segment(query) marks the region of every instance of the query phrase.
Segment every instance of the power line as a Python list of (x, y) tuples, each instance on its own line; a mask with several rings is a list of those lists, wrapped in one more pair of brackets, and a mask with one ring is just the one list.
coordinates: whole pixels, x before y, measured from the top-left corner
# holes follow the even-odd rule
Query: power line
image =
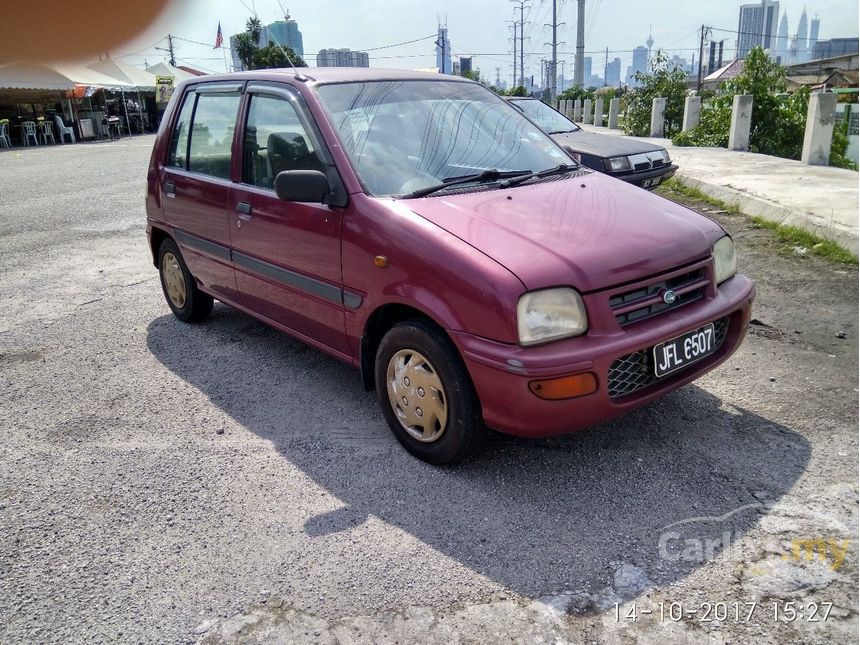
[(434, 38), (439, 34), (433, 34), (423, 37), (412, 40), (402, 42), (389, 45), (382, 46), (371, 48), (367, 48), (359, 50), (364, 52), (375, 51), (400, 46)]

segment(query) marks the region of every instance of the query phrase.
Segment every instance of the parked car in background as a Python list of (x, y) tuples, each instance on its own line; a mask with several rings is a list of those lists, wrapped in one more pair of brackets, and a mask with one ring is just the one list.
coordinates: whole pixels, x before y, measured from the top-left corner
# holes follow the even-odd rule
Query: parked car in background
[[(148, 241), (169, 307), (180, 321), (197, 322), (210, 315), (214, 297), (360, 369), (365, 387), (376, 390), (383, 414), (397, 440), (415, 456), (435, 464), (456, 462), (472, 450), (487, 427), (527, 438), (560, 434), (605, 421), (661, 397), (716, 367), (736, 350), (745, 335), (755, 291), (752, 281), (736, 272), (734, 242), (718, 224), (679, 205), (580, 167), (523, 113), (481, 85), (458, 77), (377, 68), (304, 68), (297, 72), (267, 70), (200, 77), (179, 85), (162, 119), (151, 157), (146, 200)], [(308, 390), (323, 399), (339, 385), (308, 382)], [(226, 369), (213, 347), (212, 370)], [(269, 378), (302, 379), (303, 374), (270, 374)]]
[(646, 189), (652, 190), (674, 175), (678, 167), (672, 164), (669, 153), (665, 148), (649, 143), (626, 137), (604, 135), (585, 131), (549, 105), (535, 98), (509, 97), (509, 101), (523, 112), (580, 163), (590, 168)]

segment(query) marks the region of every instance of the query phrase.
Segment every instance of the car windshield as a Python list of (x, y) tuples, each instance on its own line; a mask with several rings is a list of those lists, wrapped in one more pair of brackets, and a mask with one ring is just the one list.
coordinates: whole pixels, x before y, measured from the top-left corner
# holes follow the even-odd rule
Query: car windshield
[(476, 182), (498, 181), (500, 175), (540, 171), (571, 161), (549, 137), (488, 89), (471, 82), (441, 81), (376, 81), (324, 85), (317, 89), (322, 102), (357, 173), (369, 193), (382, 196), (407, 195), (438, 184), (484, 173)]
[(545, 133), (552, 134), (575, 131), (581, 130), (578, 126), (548, 105), (539, 100), (517, 100), (511, 101), (530, 118), (538, 124)]

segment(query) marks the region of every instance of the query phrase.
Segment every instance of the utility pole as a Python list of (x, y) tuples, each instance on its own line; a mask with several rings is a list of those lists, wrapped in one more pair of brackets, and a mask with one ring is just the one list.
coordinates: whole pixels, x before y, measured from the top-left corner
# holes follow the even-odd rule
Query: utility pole
[(517, 21), (512, 21), (514, 33), (513, 38), (513, 88), (517, 87)]
[(170, 57), (169, 61), (171, 66), (176, 66), (172, 36), (170, 33), (167, 37), (168, 41), (168, 49)]
[(581, 87), (584, 82), (584, 51), (585, 45), (584, 41), (585, 27), (585, 0), (577, 0), (577, 35), (574, 74), (574, 85)]
[(608, 55), (609, 51), (607, 46), (606, 48), (605, 59), (604, 73), (603, 80), (603, 87), (607, 86), (608, 66)]
[(546, 25), (552, 27), (552, 42), (547, 44), (551, 44), (552, 50), (552, 57), (550, 62), (549, 79), (550, 95), (549, 97), (550, 101), (554, 101), (557, 95), (557, 91), (558, 45), (560, 44), (557, 38), (558, 27), (565, 23), (559, 23), (557, 19), (557, 8), (558, 0), (552, 0), (552, 23)]
[(703, 68), (704, 48), (705, 40), (711, 32), (710, 28), (703, 25), (701, 27), (699, 57), (698, 78), (697, 87), (700, 92), (703, 84)]
[(520, 16), (520, 76), (521, 84), (525, 85), (524, 58), (524, 10), (527, 6), (527, 0), (510, 0), (516, 4), (519, 4)]
[(496, 87), (500, 87), (501, 84), (500, 73), (501, 68), (498, 66), (495, 67), (497, 73), (496, 77), (496, 81), (495, 83)]

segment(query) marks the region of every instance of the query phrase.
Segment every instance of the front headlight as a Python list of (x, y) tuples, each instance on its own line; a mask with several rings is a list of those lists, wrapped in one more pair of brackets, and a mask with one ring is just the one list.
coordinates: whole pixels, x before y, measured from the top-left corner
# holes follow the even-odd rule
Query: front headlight
[(630, 169), (630, 163), (628, 157), (617, 157), (609, 159), (609, 167), (611, 171), (615, 172), (623, 170)]
[(659, 152), (661, 152), (663, 162), (667, 164), (671, 162), (670, 156), (667, 150), (663, 149)]
[(587, 329), (587, 315), (580, 295), (572, 288), (552, 288), (524, 294), (519, 300), (517, 310), (518, 331), (520, 344), (529, 345), (583, 334)]
[(725, 236), (715, 243), (712, 255), (714, 262), (716, 283), (718, 284), (735, 275), (737, 268), (735, 246), (732, 240), (729, 236)]

